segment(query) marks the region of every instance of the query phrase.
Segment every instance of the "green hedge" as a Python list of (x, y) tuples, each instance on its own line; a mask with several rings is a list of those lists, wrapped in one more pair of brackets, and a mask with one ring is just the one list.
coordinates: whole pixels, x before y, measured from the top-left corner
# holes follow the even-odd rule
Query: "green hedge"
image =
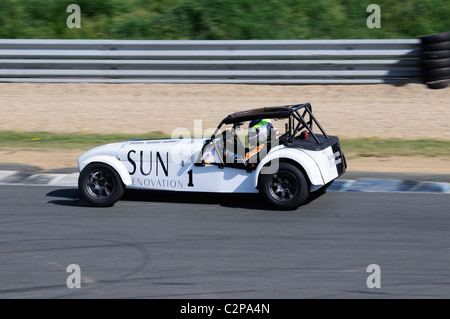
[[(262, 1), (252, 0), (109, 0), (0, 0), (0, 38), (47, 38), (68, 39), (73, 38), (96, 39), (324, 39), (379, 38), (416, 38), (423, 35), (450, 30), (450, 0), (407, 0), (403, 1), (385, 0), (266, 0)], [(66, 11), (67, 5), (74, 3), (81, 7), (81, 29), (68, 29), (65, 21), (69, 15)], [(377, 3), (381, 9), (381, 29), (369, 29), (366, 25), (366, 20), (370, 13), (365, 12), (370, 3)]]

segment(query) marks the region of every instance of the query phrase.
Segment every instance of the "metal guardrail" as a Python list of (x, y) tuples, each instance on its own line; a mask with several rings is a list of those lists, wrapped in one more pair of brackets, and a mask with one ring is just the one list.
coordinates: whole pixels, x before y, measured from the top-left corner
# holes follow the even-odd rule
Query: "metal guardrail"
[(127, 83), (139, 82), (148, 83), (236, 83), (259, 84), (357, 84), (406, 82), (420, 78), (420, 40), (230, 40), (226, 41), (168, 40), (5, 40), (0, 40), (0, 82), (82, 82)]

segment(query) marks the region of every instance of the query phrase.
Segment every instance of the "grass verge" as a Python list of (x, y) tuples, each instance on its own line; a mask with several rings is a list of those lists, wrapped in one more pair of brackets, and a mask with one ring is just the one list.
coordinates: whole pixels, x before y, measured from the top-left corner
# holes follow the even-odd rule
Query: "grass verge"
[[(169, 138), (169, 135), (161, 132), (152, 132), (144, 134), (71, 134), (40, 132), (26, 132), (0, 131), (0, 148), (54, 149), (87, 149), (104, 144), (134, 139), (146, 139)], [(450, 156), (450, 140), (424, 139), (415, 140), (393, 139), (362, 138), (360, 139), (341, 139), (341, 145), (347, 157), (353, 158), (360, 157), (379, 157), (402, 156), (427, 156), (431, 157)]]
[(36, 132), (26, 132), (4, 131), (0, 131), (0, 148), (6, 148), (55, 149), (87, 149), (104, 144), (129, 140), (134, 139), (148, 139), (167, 138), (171, 136), (158, 132), (152, 132), (145, 134), (84, 134), (62, 133)]
[(341, 146), (348, 157), (379, 157), (402, 156), (424, 156), (433, 157), (450, 156), (450, 140), (426, 139), (410, 140), (398, 139), (360, 138), (362, 139), (341, 139)]

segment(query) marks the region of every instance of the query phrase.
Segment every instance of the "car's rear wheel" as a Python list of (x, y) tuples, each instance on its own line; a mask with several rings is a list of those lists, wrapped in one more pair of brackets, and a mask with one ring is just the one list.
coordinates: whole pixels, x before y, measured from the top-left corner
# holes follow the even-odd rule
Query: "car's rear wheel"
[(80, 174), (78, 182), (79, 191), (83, 199), (91, 205), (93, 206), (102, 207), (111, 206), (119, 200), (124, 195), (124, 187), (121, 179), (115, 169), (108, 165), (101, 163), (91, 163), (84, 168)]
[(290, 210), (295, 209), (305, 202), (309, 195), (308, 184), (301, 170), (289, 163), (281, 162), (277, 172), (273, 174), (262, 174), (260, 179), (259, 188), (261, 193), (271, 206), (278, 209)]

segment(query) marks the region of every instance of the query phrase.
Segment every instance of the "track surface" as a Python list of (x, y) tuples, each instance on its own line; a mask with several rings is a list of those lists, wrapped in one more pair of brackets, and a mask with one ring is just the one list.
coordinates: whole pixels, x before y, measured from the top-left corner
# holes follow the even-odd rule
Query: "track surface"
[[(266, 210), (256, 197), (230, 196), (152, 194), (131, 193), (112, 208), (89, 208), (80, 200), (77, 189), (57, 187), (0, 186), (0, 298), (448, 298), (450, 294), (450, 196), (446, 194), (420, 194), (329, 192), (322, 194), (295, 212), (279, 212)], [(66, 285), (68, 264), (78, 264), (81, 269), (81, 289), (69, 289)], [(377, 263), (381, 268), (381, 288), (368, 289), (366, 267)]]

